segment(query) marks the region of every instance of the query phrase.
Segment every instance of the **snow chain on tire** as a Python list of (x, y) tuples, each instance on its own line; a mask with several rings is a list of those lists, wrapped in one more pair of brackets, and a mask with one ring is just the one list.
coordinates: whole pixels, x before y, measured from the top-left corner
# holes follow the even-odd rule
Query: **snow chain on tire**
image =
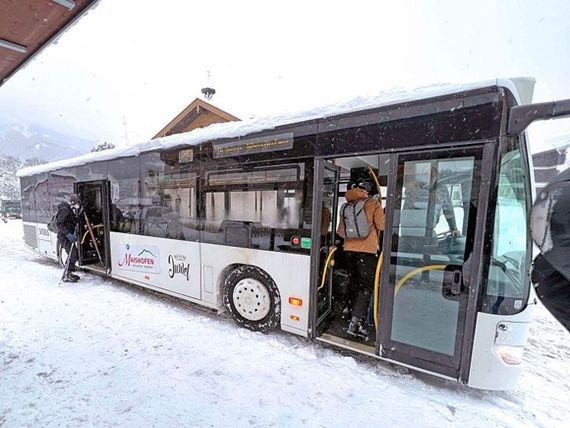
[[(232, 270), (225, 279), (223, 285), (223, 303), (234, 322), (240, 326), (253, 331), (266, 332), (273, 330), (280, 325), (280, 316), (281, 302), (278, 289), (272, 278), (264, 271), (254, 266), (248, 265), (241, 265)], [(264, 302), (268, 304), (267, 314), (260, 319), (256, 319), (257, 314), (257, 308), (264, 310)], [(249, 311), (240, 305), (240, 296), (243, 303), (245, 298), (252, 309)], [(265, 302), (268, 296), (269, 302)], [(249, 319), (243, 315), (248, 315)]]

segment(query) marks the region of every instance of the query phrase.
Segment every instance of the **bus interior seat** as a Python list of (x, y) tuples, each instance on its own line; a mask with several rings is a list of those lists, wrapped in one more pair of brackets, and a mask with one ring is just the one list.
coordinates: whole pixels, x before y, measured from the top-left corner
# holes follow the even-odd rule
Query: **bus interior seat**
[(224, 220), (220, 226), (220, 230), (223, 234), (225, 244), (231, 244), (240, 246), (251, 247), (252, 245), (252, 227), (251, 222), (244, 221)]

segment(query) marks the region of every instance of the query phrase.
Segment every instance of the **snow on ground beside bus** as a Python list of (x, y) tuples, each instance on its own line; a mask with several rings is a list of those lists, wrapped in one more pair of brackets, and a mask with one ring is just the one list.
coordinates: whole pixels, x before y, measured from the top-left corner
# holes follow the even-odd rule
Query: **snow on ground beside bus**
[(231, 321), (175, 300), (86, 273), (78, 284), (57, 287), (61, 271), (54, 263), (39, 256), (24, 247), (21, 221), (0, 225), (0, 426), (111, 426), (301, 426), (351, 427), (386, 426), (526, 426), (563, 427), (570, 418), (570, 353), (568, 334), (540, 307), (526, 353), (526, 369), (518, 387), (512, 392), (489, 392), (472, 390), (457, 384), (395, 368), (386, 363), (351, 356), (281, 332), (264, 335), (237, 328)]

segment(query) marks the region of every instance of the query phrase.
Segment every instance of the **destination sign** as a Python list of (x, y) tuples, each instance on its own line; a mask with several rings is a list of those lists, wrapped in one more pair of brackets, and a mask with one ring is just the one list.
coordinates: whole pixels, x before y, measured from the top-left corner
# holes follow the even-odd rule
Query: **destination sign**
[(215, 159), (261, 153), (270, 153), (274, 151), (278, 151), (289, 150), (293, 148), (293, 132), (278, 134), (270, 137), (266, 136), (247, 139), (225, 143), (217, 143), (213, 144), (213, 156)]

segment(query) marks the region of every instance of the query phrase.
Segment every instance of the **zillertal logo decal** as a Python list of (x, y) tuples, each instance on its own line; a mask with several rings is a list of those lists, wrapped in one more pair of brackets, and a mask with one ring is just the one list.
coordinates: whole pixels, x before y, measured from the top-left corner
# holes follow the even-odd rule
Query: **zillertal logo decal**
[(180, 275), (184, 277), (189, 282), (190, 264), (186, 260), (186, 256), (179, 254), (173, 255), (168, 255), (168, 262), (170, 266), (168, 273), (170, 278), (172, 278), (176, 275)]
[(122, 269), (142, 272), (155, 273), (160, 273), (160, 261), (158, 248), (153, 246), (139, 246), (127, 244), (123, 253), (119, 257), (118, 266)]

